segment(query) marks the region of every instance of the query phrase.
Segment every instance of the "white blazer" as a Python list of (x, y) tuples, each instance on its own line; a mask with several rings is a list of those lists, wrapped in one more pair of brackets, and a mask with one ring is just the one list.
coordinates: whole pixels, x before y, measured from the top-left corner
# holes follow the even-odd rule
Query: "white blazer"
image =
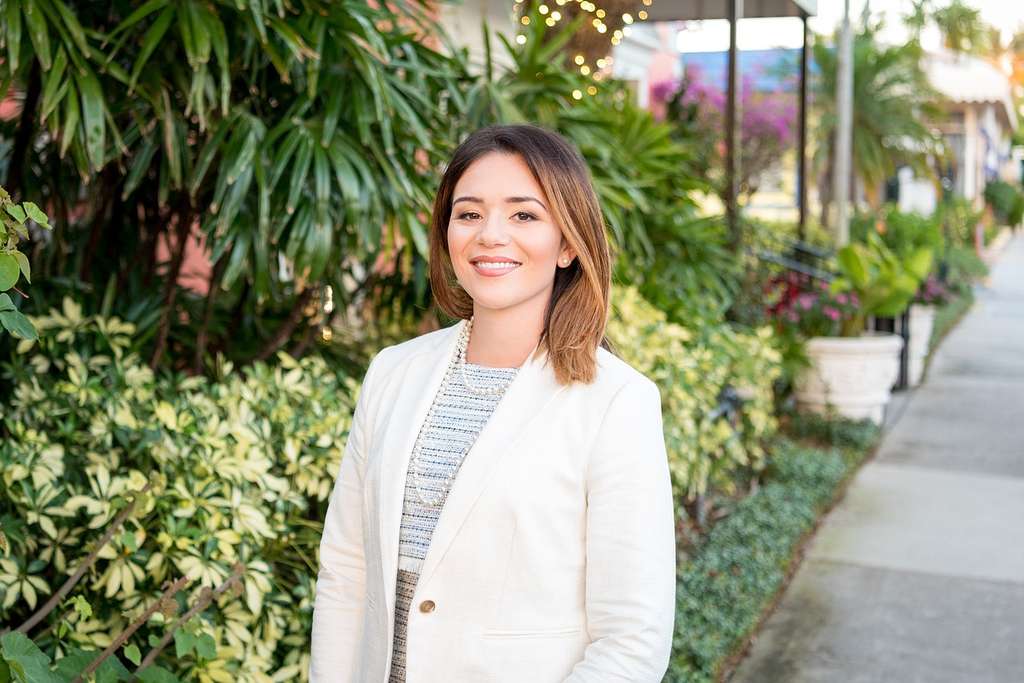
[[(543, 357), (526, 360), (465, 457), (439, 516), (411, 604), (407, 628), (407, 683), (566, 683), (659, 682), (667, 669), (674, 627), (676, 556), (673, 496), (663, 434), (660, 393), (652, 381), (604, 348), (599, 348), (596, 382), (561, 387)], [(385, 348), (373, 358), (360, 391), (339, 474), (329, 501), (322, 540), (313, 619), (310, 679), (313, 683), (386, 683), (392, 657), (399, 532), (407, 468), (414, 443), (466, 321)]]

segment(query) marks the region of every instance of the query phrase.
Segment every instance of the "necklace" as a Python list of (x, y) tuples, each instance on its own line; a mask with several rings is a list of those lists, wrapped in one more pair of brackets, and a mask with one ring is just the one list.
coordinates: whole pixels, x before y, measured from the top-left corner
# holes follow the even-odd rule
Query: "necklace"
[[(413, 450), (412, 467), (413, 484), (418, 498), (425, 505), (436, 507), (443, 503), (464, 457), (475, 441), (476, 436), (460, 454), (458, 462), (446, 476), (441, 494), (434, 498), (430, 498), (423, 489), (424, 469), (421, 459), (427, 428), (434, 420), (436, 397), (428, 409), (427, 417), (418, 435)], [(511, 382), (502, 383), (494, 387), (481, 388), (471, 385), (465, 375), (465, 355), (473, 320), (472, 315), (461, 332), (454, 352), (444, 376), (438, 395), (444, 395), (453, 373), (457, 372), (463, 383), (471, 392), (481, 396), (502, 396)]]

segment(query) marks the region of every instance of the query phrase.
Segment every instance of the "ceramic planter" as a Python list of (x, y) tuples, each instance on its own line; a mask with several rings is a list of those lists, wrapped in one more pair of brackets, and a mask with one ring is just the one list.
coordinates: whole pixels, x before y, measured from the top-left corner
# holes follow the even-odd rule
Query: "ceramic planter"
[(933, 327), (936, 308), (934, 305), (914, 304), (910, 306), (909, 317), (908, 368), (908, 383), (912, 386), (919, 385), (923, 375), (925, 360), (928, 354)]
[(796, 378), (794, 387), (798, 406), (803, 409), (825, 414), (830, 405), (841, 415), (855, 419), (868, 418), (881, 425), (885, 407), (890, 398), (892, 388), (898, 376), (903, 339), (899, 335), (888, 333), (867, 333), (858, 337), (814, 337), (808, 340), (806, 348), (812, 366), (801, 371)]

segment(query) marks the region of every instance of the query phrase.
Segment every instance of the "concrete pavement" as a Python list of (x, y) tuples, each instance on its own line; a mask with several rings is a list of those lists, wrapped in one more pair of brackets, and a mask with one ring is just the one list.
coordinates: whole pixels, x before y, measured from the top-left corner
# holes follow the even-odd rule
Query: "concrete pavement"
[(860, 469), (841, 500), (822, 522), (786, 592), (731, 679), (731, 683), (1019, 683), (1024, 681), (1024, 235), (1018, 233), (1006, 246), (986, 287), (976, 287), (977, 302), (937, 349), (923, 384), (905, 398), (897, 420), (888, 426), (876, 456)]

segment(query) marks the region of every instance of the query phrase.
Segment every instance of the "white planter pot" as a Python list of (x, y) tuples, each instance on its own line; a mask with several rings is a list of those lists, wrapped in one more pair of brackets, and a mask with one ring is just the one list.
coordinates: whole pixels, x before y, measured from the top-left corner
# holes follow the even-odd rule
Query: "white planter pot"
[(901, 336), (888, 333), (870, 333), (857, 337), (815, 337), (808, 340), (806, 347), (812, 366), (800, 372), (795, 380), (795, 393), (799, 408), (826, 414), (830, 405), (841, 415), (855, 419), (869, 418), (879, 425), (883, 420), (884, 410), (899, 372), (899, 357), (904, 342)]
[(908, 383), (912, 386), (918, 386), (922, 378), (925, 360), (928, 354), (933, 327), (936, 307), (934, 305), (912, 304), (910, 308), (909, 321), (908, 366)]

